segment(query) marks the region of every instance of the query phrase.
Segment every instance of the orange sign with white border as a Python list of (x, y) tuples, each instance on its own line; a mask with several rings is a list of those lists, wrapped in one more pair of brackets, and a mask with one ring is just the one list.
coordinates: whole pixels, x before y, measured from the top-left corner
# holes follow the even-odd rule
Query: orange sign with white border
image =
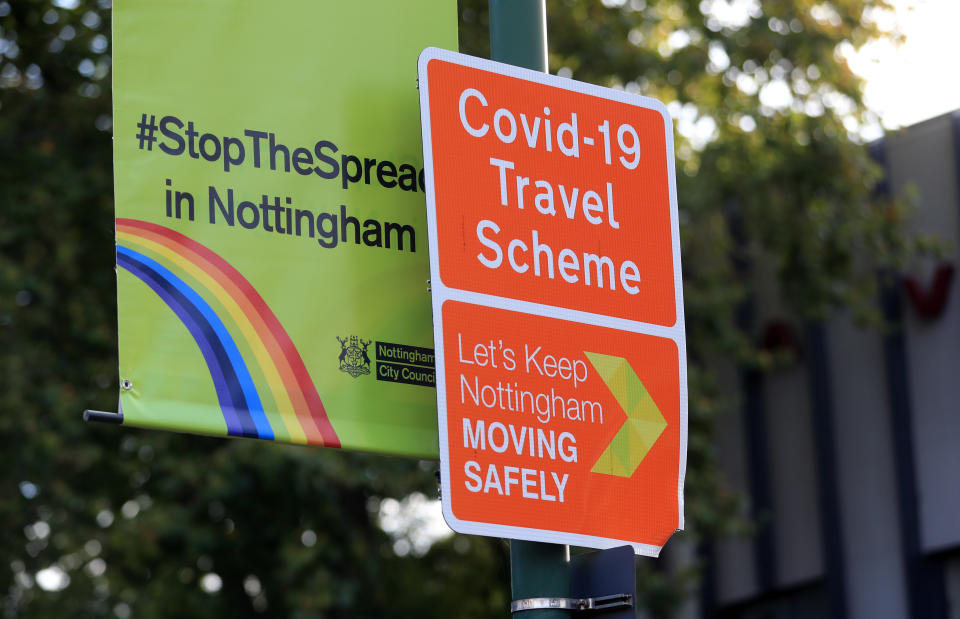
[(671, 122), (663, 105), (655, 100), (433, 48), (420, 55), (419, 71), (436, 355), (443, 514), (450, 527), (459, 532), (604, 548), (631, 544), (637, 553), (656, 556), (671, 534), (682, 527), (687, 424), (686, 360)]

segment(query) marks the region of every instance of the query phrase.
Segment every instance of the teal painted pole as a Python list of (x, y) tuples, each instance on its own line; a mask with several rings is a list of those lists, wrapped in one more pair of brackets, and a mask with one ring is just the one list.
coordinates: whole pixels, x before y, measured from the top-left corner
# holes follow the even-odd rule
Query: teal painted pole
[[(563, 545), (514, 540), (510, 540), (511, 587), (513, 600), (532, 598), (569, 598), (569, 576), (568, 547)], [(518, 619), (568, 619), (572, 616), (570, 611), (557, 609), (520, 610), (512, 615)]]
[(548, 70), (547, 53), (546, 10), (544, 0), (489, 0), (489, 17), (491, 52), (491, 59), (497, 61), (543, 72)]
[[(544, 0), (489, 0), (489, 11), (491, 59), (497, 61), (543, 72), (548, 70), (547, 56), (546, 10)], [(512, 600), (540, 597), (569, 597), (569, 555), (568, 546), (515, 540), (510, 541), (510, 551)], [(566, 619), (571, 616), (569, 611), (553, 609), (519, 611), (513, 615), (519, 619)]]

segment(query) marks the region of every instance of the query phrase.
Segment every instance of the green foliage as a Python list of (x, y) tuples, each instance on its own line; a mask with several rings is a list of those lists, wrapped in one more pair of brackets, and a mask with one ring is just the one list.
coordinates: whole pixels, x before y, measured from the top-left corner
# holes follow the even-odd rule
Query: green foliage
[[(496, 539), (456, 536), (435, 544), (424, 556), (397, 553), (393, 539), (376, 524), (381, 499), (418, 491), (434, 497), (433, 464), (321, 450), (84, 425), (78, 417), (83, 408), (112, 409), (116, 401), (115, 293), (111, 180), (109, 0), (0, 0), (0, 431), (6, 447), (0, 451), (0, 592), (3, 616), (118, 617), (285, 616), (488, 616), (505, 614), (509, 596), (505, 545)], [(751, 13), (721, 20), (722, 0), (552, 0), (548, 3), (551, 69), (581, 80), (635, 91), (675, 103), (687, 327), (691, 367), (687, 513), (697, 535), (707, 537), (740, 528), (741, 500), (726, 488), (713, 461), (711, 431), (723, 407), (709, 362), (721, 356), (757, 368), (770, 363), (734, 319), (737, 308), (752, 292), (750, 270), (770, 273), (774, 288), (799, 317), (816, 318), (842, 304), (867, 312), (874, 297), (874, 269), (900, 264), (918, 245), (902, 234), (903, 205), (870, 201), (877, 171), (855, 133), (871, 116), (862, 107), (857, 80), (837, 53), (847, 40), (856, 46), (879, 34), (862, 18), (882, 0), (768, 0), (742, 3)], [(486, 2), (461, 0), (461, 48), (469, 53), (488, 56)], [(655, 574), (644, 580), (647, 600), (663, 614), (676, 600), (676, 588)], [(34, 575), (54, 565), (71, 579), (63, 591), (42, 591)], [(218, 593), (204, 591), (213, 573), (221, 580)]]

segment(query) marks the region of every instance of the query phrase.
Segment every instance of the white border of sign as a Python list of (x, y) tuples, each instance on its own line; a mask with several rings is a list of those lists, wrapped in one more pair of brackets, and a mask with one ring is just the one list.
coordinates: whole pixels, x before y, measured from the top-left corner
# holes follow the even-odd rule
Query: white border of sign
[[(434, 330), (443, 516), (453, 530), (462, 533), (598, 548), (608, 548), (630, 545), (637, 554), (657, 557), (662, 547), (622, 540), (541, 529), (459, 520), (452, 511), (449, 487), (449, 455), (442, 303), (451, 300), (672, 339), (678, 347), (679, 361), (681, 438), (678, 479), (678, 531), (684, 528), (684, 486), (686, 463), (688, 420), (687, 374), (678, 213), (676, 191), (672, 121), (665, 106), (658, 100), (589, 84), (436, 48), (426, 48), (419, 57), (418, 68), (426, 193), (428, 233)], [(664, 119), (674, 271), (674, 284), (677, 320), (671, 328), (614, 317), (446, 287), (441, 278), (438, 257), (438, 240), (427, 66), (434, 59), (508, 76), (657, 111)]]

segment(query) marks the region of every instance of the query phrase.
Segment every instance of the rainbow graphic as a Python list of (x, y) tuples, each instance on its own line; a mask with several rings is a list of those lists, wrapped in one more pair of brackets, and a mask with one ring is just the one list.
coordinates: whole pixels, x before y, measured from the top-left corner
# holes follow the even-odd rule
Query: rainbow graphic
[[(340, 441), (328, 418), (324, 405), (296, 347), (275, 315), (257, 291), (244, 276), (220, 256), (205, 246), (169, 228), (141, 220), (116, 218), (117, 264), (149, 286), (181, 320), (196, 341), (210, 372), (229, 435), (340, 448)], [(242, 353), (232, 333), (242, 335), (246, 356)]]

